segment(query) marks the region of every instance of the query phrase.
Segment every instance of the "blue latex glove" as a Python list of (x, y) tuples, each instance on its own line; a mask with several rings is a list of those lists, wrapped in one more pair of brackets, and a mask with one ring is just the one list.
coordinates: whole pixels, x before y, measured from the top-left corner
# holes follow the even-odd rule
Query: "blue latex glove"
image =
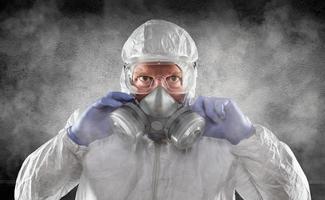
[(226, 139), (233, 144), (238, 144), (242, 139), (250, 137), (254, 133), (255, 129), (249, 119), (241, 112), (236, 103), (231, 100), (226, 98), (206, 97), (199, 96), (194, 103), (190, 105), (192, 110), (200, 115), (206, 119), (206, 123), (204, 135), (211, 137)]
[(110, 92), (104, 97), (95, 102), (95, 103), (86, 109), (86, 110), (77, 121), (77, 122), (68, 128), (68, 134), (71, 139), (76, 143), (80, 145), (88, 146), (93, 141), (107, 137), (112, 134), (111, 126), (112, 127), (111, 121), (108, 115), (113, 111), (124, 104), (124, 103), (133, 101), (134, 97), (122, 92)]

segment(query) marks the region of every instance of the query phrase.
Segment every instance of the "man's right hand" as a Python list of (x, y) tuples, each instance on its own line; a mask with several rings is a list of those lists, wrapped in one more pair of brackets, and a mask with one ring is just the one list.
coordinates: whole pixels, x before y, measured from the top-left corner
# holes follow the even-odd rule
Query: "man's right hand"
[(86, 109), (86, 110), (77, 121), (77, 122), (68, 128), (68, 134), (71, 139), (76, 143), (80, 145), (88, 146), (91, 142), (107, 137), (112, 134), (112, 125), (109, 117), (108, 117), (111, 112), (120, 107), (125, 103), (134, 101), (134, 97), (122, 92), (110, 92), (104, 97), (95, 102), (95, 103)]

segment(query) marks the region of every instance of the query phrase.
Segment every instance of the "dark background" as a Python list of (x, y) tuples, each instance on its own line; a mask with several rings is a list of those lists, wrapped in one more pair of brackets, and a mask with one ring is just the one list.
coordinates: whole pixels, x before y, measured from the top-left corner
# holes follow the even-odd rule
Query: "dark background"
[[(81, 0), (51, 0), (46, 1), (26, 0), (0, 0), (0, 7), (0, 156), (0, 183), (1, 199), (13, 199), (13, 193), (16, 176), (25, 158), (42, 144), (51, 138), (63, 127), (68, 116), (77, 108), (83, 108), (110, 90), (119, 90), (119, 76), (121, 69), (120, 51), (124, 42), (134, 29), (147, 20), (154, 18), (169, 20), (185, 28), (192, 36), (197, 44), (199, 52), (199, 68), (197, 90), (199, 95), (225, 96), (233, 98), (254, 123), (260, 123), (272, 130), (279, 138), (291, 147), (306, 174), (309, 181), (313, 199), (319, 200), (325, 197), (325, 136), (324, 109), (325, 91), (324, 16), (325, 2), (320, 0), (289, 0), (285, 1), (249, 0), (230, 1), (222, 0), (170, 0), (160, 1), (138, 0), (127, 1)], [(73, 192), (64, 199), (73, 199)]]

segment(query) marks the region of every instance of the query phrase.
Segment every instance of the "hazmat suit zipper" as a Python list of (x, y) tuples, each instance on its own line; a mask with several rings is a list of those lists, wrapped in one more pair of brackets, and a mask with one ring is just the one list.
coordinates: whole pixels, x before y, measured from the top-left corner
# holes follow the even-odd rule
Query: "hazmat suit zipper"
[(158, 181), (159, 177), (160, 165), (160, 144), (155, 144), (154, 161), (153, 172), (152, 187), (152, 198), (153, 200), (157, 200)]

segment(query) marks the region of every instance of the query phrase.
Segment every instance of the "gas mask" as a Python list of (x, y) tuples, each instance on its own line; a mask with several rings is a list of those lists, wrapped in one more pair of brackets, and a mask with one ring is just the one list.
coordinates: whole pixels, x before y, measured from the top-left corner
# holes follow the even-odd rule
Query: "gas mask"
[(115, 134), (116, 133), (123, 138), (133, 142), (136, 142), (139, 137), (146, 136), (157, 143), (164, 143), (169, 142), (176, 146), (179, 149), (186, 149), (192, 146), (196, 139), (201, 136), (204, 130), (205, 122), (204, 118), (189, 109), (189, 107), (175, 101), (173, 97), (171, 97), (165, 89), (161, 87), (157, 87), (139, 102), (125, 104), (113, 112), (112, 112), (110, 116), (113, 122)]

